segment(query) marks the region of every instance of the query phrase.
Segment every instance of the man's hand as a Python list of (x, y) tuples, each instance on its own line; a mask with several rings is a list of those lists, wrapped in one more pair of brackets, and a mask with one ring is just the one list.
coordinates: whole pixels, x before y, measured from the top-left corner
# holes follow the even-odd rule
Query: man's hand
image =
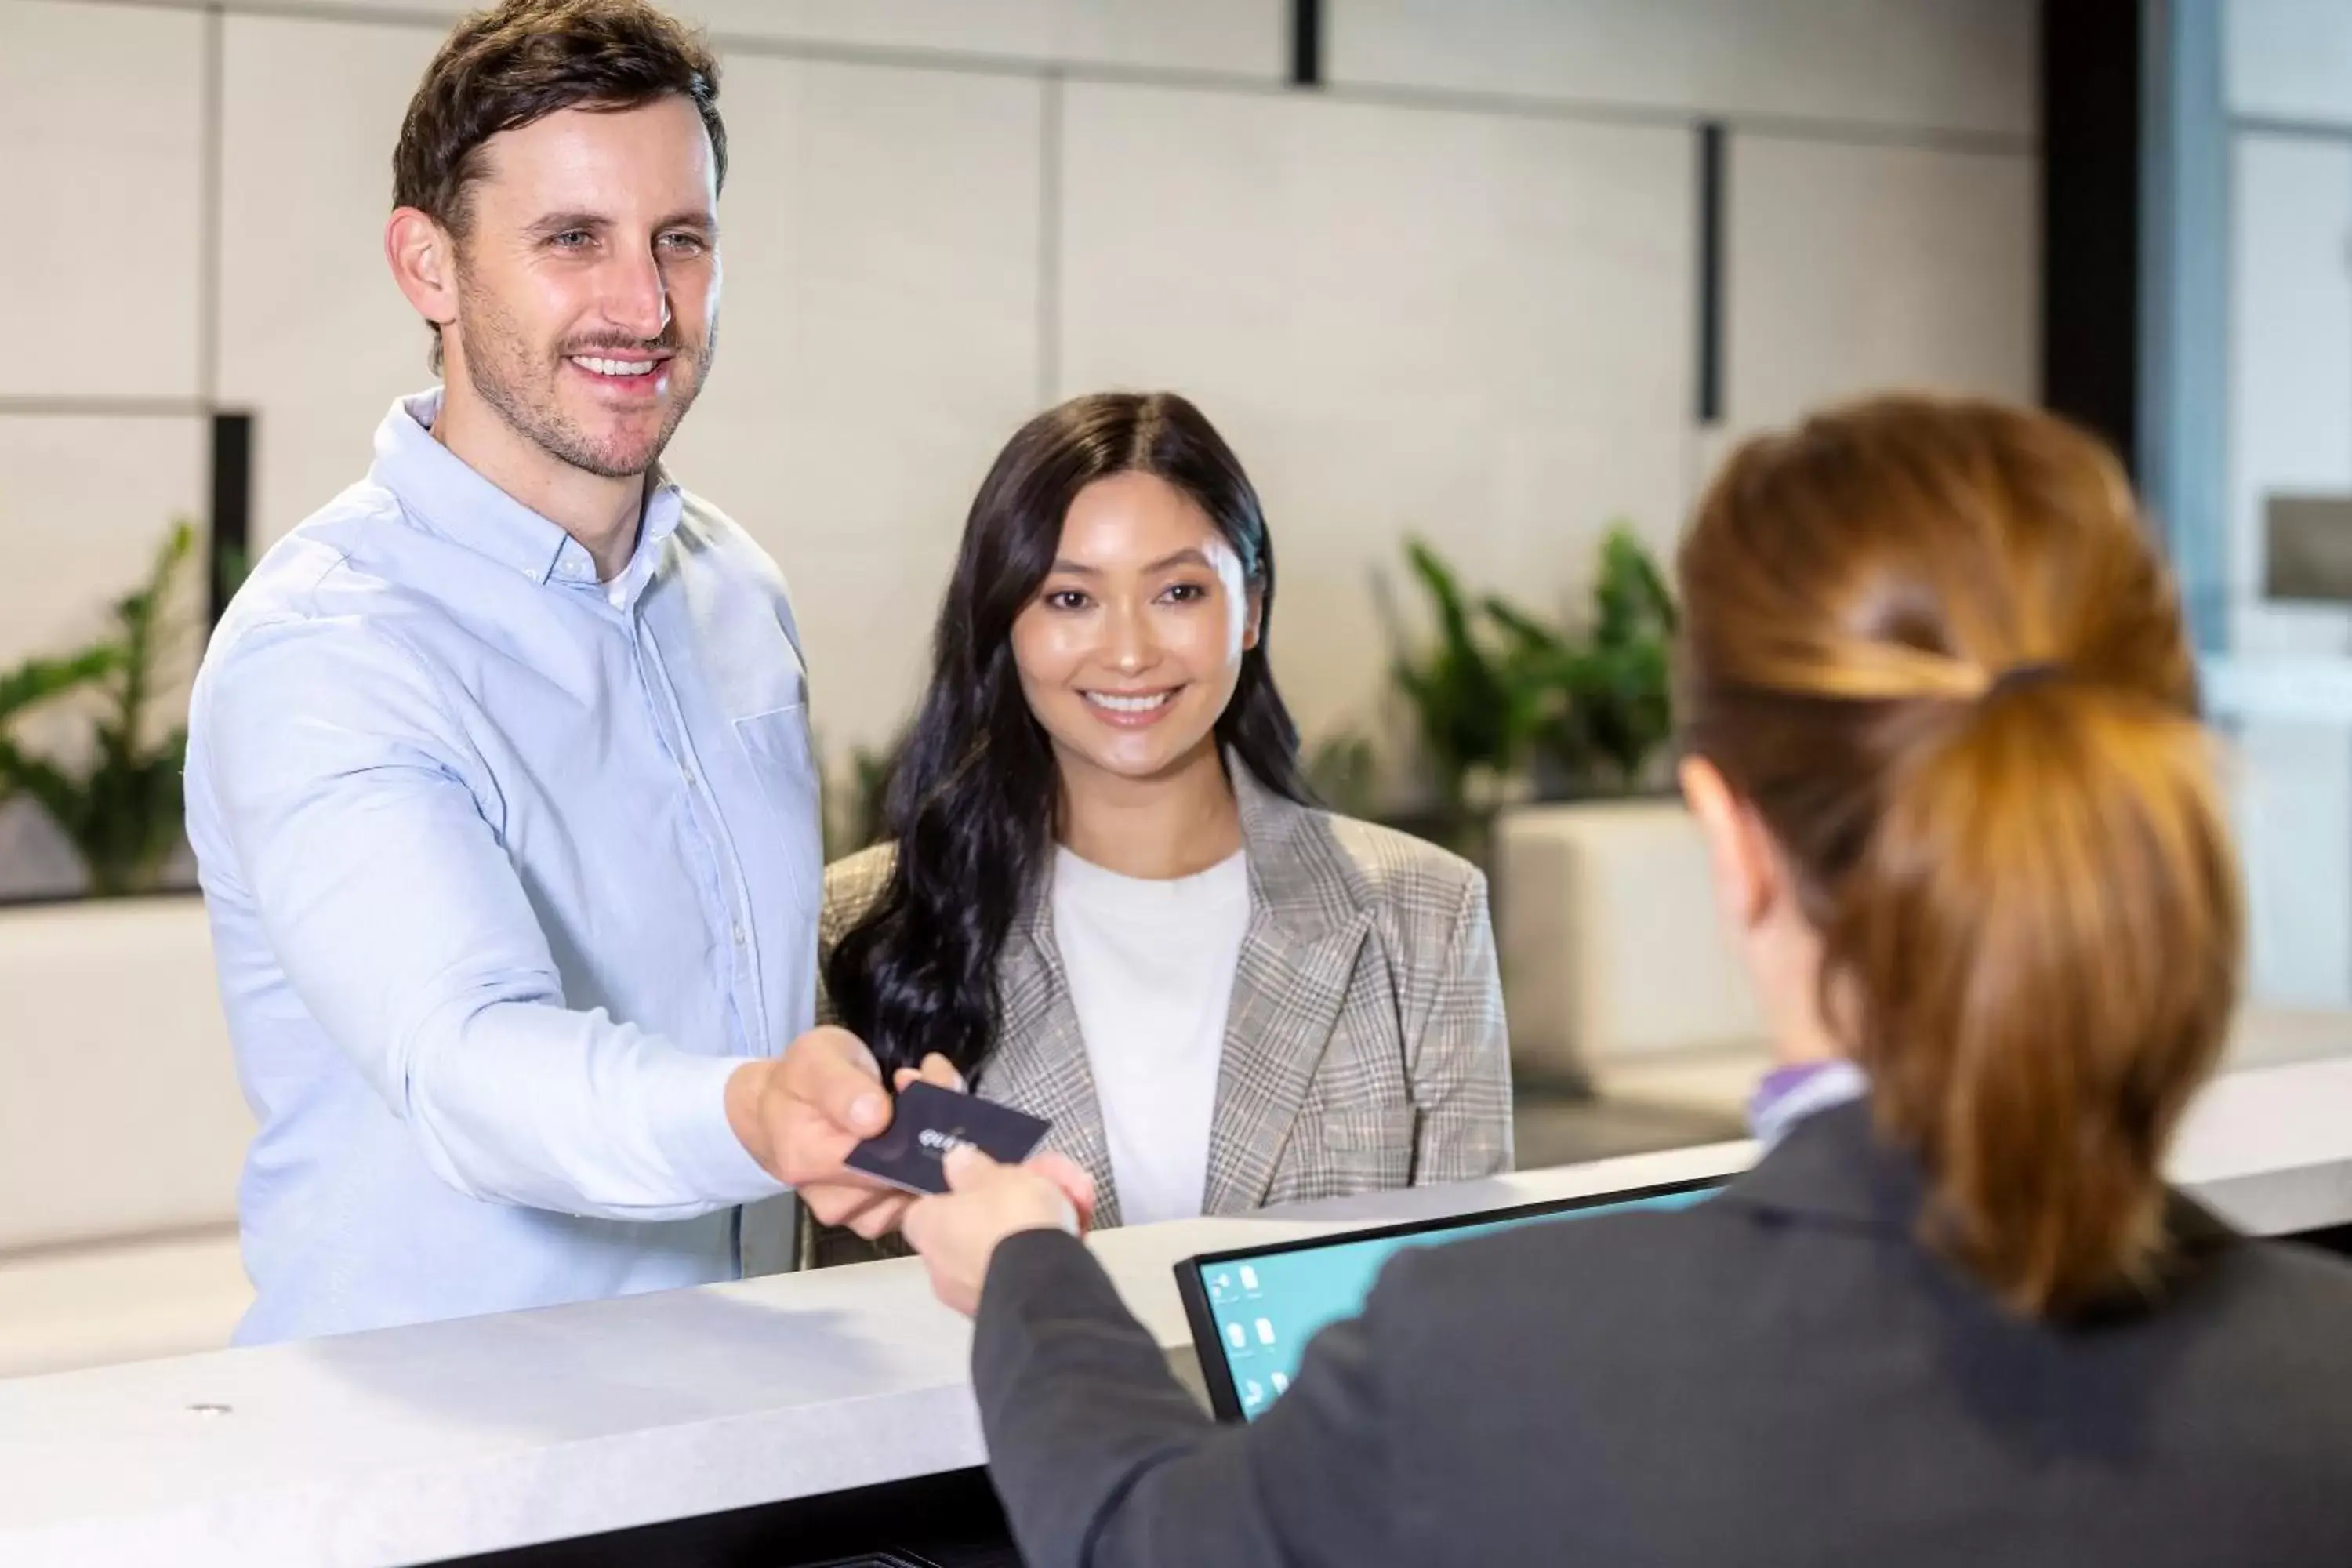
[[(913, 1197), (844, 1167), (842, 1161), (856, 1144), (886, 1130), (892, 1117), (891, 1101), (872, 1053), (853, 1033), (822, 1026), (797, 1038), (780, 1058), (748, 1062), (729, 1078), (726, 1100), (730, 1124), (746, 1149), (772, 1175), (791, 1186), (821, 1223), (848, 1226), (869, 1240), (895, 1229)], [(898, 1088), (918, 1079), (961, 1092), (964, 1082), (944, 1056), (927, 1056), (920, 1070), (900, 1069)]]
[(950, 1193), (918, 1199), (904, 1218), (904, 1234), (926, 1261), (936, 1296), (948, 1307), (969, 1317), (977, 1311), (989, 1264), (998, 1244), (1008, 1236), (1028, 1229), (1058, 1228), (1078, 1235), (1091, 1221), (1095, 1200), (1094, 1183), (1086, 1171), (1062, 1154), (1048, 1152), (1015, 1167), (1001, 1164), (968, 1145), (950, 1151), (943, 1163)]

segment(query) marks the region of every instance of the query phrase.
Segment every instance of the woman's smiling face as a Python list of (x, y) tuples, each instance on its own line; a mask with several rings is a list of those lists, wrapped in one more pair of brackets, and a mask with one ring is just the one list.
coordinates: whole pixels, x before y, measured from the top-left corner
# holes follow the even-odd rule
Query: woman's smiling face
[(1013, 649), (1027, 704), (1050, 738), (1062, 769), (1090, 768), (1132, 781), (1172, 773), (1207, 744), (1236, 687), (1245, 652), (1257, 642), (1257, 606), (1237, 555), (1207, 513), (1180, 489), (1154, 474), (1130, 470), (1097, 480), (1078, 492), (1065, 519), (1055, 564), (1013, 626)]

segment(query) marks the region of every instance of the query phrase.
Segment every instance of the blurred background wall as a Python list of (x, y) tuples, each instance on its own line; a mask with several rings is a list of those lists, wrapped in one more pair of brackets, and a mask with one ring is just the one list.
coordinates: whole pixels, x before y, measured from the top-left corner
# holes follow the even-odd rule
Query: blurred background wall
[[(968, 500), (995, 448), (1031, 411), (1108, 385), (1180, 388), (1223, 426), (1265, 491), (1284, 572), (1276, 665), (1310, 738), (1353, 727), (1385, 738), (1388, 658), (1371, 578), (1419, 531), (1472, 583), (1563, 604), (1582, 587), (1601, 531), (1622, 518), (1662, 552), (1726, 439), (1843, 392), (1915, 382), (2031, 398), (2036, 390), (2036, 7), (2027, 0), (1328, 0), (1304, 40), (1292, 0), (708, 0), (682, 5), (719, 44), (734, 166), (722, 205), (729, 278), (718, 370), (673, 449), (674, 469), (763, 541), (797, 586), (820, 740), (834, 762), (887, 739), (913, 700), (928, 623)], [(258, 551), (364, 472), (373, 427), (394, 395), (426, 385), (425, 340), (380, 259), (391, 147), (406, 98), (459, 3), (285, 0), (219, 5), (0, 0), (0, 196), (16, 242), (0, 249), (0, 531), (16, 566), (0, 584), (0, 664), (82, 635), (142, 572), (168, 516), (236, 529)], [(73, 885), (74, 858), (21, 800), (0, 821), (0, 877), (21, 893)], [(215, 519), (216, 412), (249, 416), (250, 474)]]
[[(2029, 0), (703, 0), (680, 5), (719, 45), (732, 163), (722, 209), (728, 283), (715, 376), (670, 453), (673, 469), (760, 538), (795, 584), (819, 738), (842, 795), (908, 712), (962, 513), (992, 454), (1033, 411), (1108, 385), (1180, 389), (1221, 424), (1261, 486), (1279, 549), (1276, 668), (1312, 742), (1354, 737), (1370, 761), (1366, 803), (1410, 808), (1431, 770), (1391, 665), (1429, 624), (1402, 545), (1423, 538), (1474, 595), (1496, 589), (1548, 616), (1586, 602), (1603, 535), (1619, 523), (1659, 558), (1726, 443), (1828, 397), (1899, 384), (2035, 397), (2041, 300), (2038, 5)], [(105, 821), (174, 822), (170, 742), (209, 615), (243, 564), (365, 471), (373, 430), (394, 397), (427, 385), (426, 336), (391, 283), (380, 250), (398, 121), (457, 0), (0, 0), (0, 736), (67, 782), (1, 800), (0, 996), (0, 1373), (218, 1344), (248, 1297), (234, 1249), (235, 1182), (250, 1121), (235, 1082), (195, 898), (84, 899)], [(1528, 1051), (1586, 1082), (1598, 1059), (1736, 1044), (1735, 1059), (1701, 1074), (1700, 1110), (1522, 1131), (1530, 1161), (1733, 1131), (1756, 1047), (1743, 994), (1712, 946), (1687, 833), (1670, 800), (1563, 822), (1530, 862), (1587, 869), (1517, 878), (1515, 973), (1579, 984), (1513, 995)], [(10, 715), (24, 659), (153, 638), (153, 693), (135, 725), (121, 724), (121, 675)], [(110, 712), (131, 737), (106, 809), (89, 806)], [(173, 519), (187, 521), (189, 559), (142, 596)], [(188, 887), (184, 850), (158, 879)]]

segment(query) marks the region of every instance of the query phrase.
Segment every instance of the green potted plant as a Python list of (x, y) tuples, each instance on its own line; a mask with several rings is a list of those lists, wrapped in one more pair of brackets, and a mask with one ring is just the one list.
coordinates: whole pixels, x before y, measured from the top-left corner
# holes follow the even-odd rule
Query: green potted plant
[(1671, 736), (1671, 646), (1678, 618), (1662, 574), (1635, 534), (1620, 523), (1602, 540), (1590, 624), (1580, 634), (1549, 626), (1496, 596), (1486, 600), (1485, 612), (1507, 637), (1522, 682), (1541, 692), (1528, 743), (1533, 795), (1544, 800), (1581, 799), (1634, 795), (1656, 784), (1651, 769)]
[(1424, 648), (1399, 654), (1392, 664), (1392, 679), (1412, 710), (1422, 757), (1428, 768), (1436, 800), (1429, 825), (1403, 824), (1476, 858), (1487, 818), (1519, 771), (1527, 745), (1540, 717), (1543, 695), (1537, 668), (1490, 635), (1450, 565), (1422, 540), (1408, 541), (1407, 559), (1430, 604), (1436, 636)]
[[(161, 665), (178, 629), (166, 601), (194, 546), (194, 531), (179, 521), (169, 531), (145, 582), (113, 605), (110, 631), (92, 646), (63, 658), (30, 660), (0, 679), (0, 797), (27, 796), (57, 825), (80, 858), (92, 893), (112, 896), (150, 890), (181, 837), (185, 724), (150, 739)], [(13, 721), (36, 706), (84, 689), (96, 691), (100, 703), (89, 758), (75, 764), (35, 755), (13, 733)]]
[(1412, 710), (1419, 749), (1435, 792), (1434, 808), (1424, 817), (1396, 817), (1396, 823), (1479, 858), (1496, 810), (1513, 799), (1569, 800), (1620, 796), (1660, 787), (1655, 767), (1671, 732), (1671, 647), (1677, 615), (1664, 576), (1633, 531), (1619, 523), (1601, 541), (1590, 616), (1578, 626), (1556, 625), (1497, 595), (1472, 599), (1449, 564), (1420, 539), (1407, 542), (1408, 561), (1428, 600), (1434, 634), (1424, 645), (1397, 657), (1391, 678)]

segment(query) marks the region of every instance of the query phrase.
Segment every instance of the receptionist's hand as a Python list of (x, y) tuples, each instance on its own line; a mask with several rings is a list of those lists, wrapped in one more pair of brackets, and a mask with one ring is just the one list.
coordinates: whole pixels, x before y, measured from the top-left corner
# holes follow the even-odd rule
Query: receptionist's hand
[(1077, 1235), (1091, 1222), (1095, 1200), (1094, 1182), (1086, 1171), (1062, 1154), (1048, 1152), (1015, 1167), (1002, 1164), (969, 1146), (950, 1151), (943, 1163), (950, 1193), (918, 1199), (904, 1217), (902, 1232), (927, 1263), (935, 1293), (943, 1303), (968, 1317), (977, 1310), (989, 1263), (997, 1244), (1009, 1236), (1027, 1229), (1057, 1228)]
[[(792, 1186), (819, 1221), (846, 1226), (870, 1240), (896, 1228), (913, 1198), (843, 1166), (842, 1160), (856, 1144), (886, 1130), (891, 1119), (890, 1097), (883, 1089), (880, 1068), (864, 1041), (846, 1030), (823, 1026), (797, 1038), (776, 1058), (747, 1063), (731, 1076), (726, 1089), (730, 1122), (749, 1152), (775, 1178)], [(950, 1089), (962, 1090), (963, 1081), (944, 1056), (928, 1056), (919, 1073), (900, 1072), (899, 1087), (916, 1077)]]

